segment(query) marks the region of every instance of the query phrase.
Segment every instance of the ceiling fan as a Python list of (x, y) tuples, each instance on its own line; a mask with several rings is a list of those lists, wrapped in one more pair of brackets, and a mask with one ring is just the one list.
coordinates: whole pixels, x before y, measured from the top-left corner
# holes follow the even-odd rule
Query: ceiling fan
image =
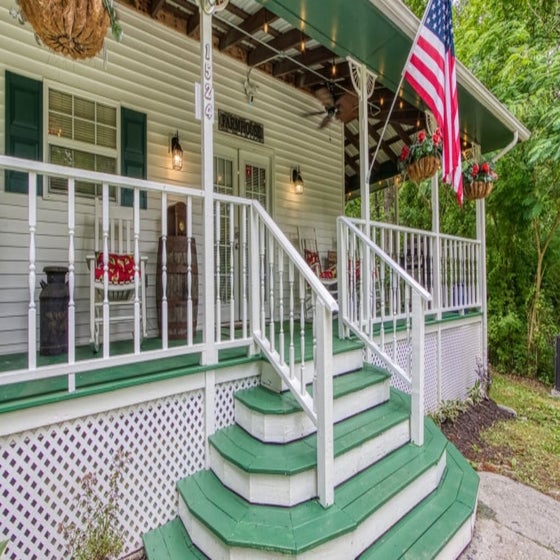
[(357, 113), (358, 103), (356, 95), (348, 92), (337, 93), (333, 82), (330, 82), (325, 85), (320, 87), (314, 92), (316, 97), (324, 106), (323, 110), (309, 112), (302, 115), (307, 117), (319, 115), (325, 115), (318, 128), (322, 129), (336, 119), (346, 124), (357, 117)]

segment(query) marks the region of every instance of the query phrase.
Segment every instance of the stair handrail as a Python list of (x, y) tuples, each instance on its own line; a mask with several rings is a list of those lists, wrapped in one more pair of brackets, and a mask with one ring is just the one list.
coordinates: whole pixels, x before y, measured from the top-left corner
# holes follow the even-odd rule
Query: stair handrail
[[(426, 304), (432, 300), (431, 294), (424, 288), (404, 269), (357, 227), (353, 221), (346, 217), (339, 217), (337, 221), (339, 276), (339, 295), (340, 301), (339, 322), (340, 336), (344, 337), (350, 331), (364, 342), (370, 353), (377, 355), (388, 368), (402, 379), (410, 387), (412, 399), (411, 440), (418, 445), (422, 445), (424, 438), (424, 367), (425, 323), (424, 312)], [(381, 343), (376, 342), (372, 310), (377, 308), (377, 303), (372, 285), (385, 283), (387, 279), (391, 286), (388, 297), (391, 301), (389, 307), (393, 314), (393, 323), (392, 327), (394, 351), (391, 357), (384, 349), (383, 333), (385, 316), (381, 312), (380, 321)], [(401, 283), (409, 288), (411, 295), (410, 302), (406, 291), (404, 298), (399, 297), (399, 305), (407, 310), (406, 327), (410, 334), (410, 375), (406, 372), (396, 359), (397, 341), (396, 337), (397, 325), (395, 307), (392, 300), (396, 285), (400, 290)], [(361, 245), (363, 262), (358, 265), (360, 278), (355, 280), (356, 272), (349, 274), (350, 265), (355, 266), (355, 255), (346, 250), (350, 235), (355, 248), (356, 239)], [(354, 301), (359, 300), (359, 313), (354, 318), (348, 314), (351, 288), (355, 288)], [(379, 268), (382, 278), (376, 278), (376, 272)], [(362, 297), (364, 293), (372, 295), (371, 299)], [(387, 294), (383, 293), (380, 299), (386, 300)], [(390, 275), (386, 276), (385, 268), (390, 271)], [(379, 266), (374, 259), (379, 259)]]
[[(267, 336), (264, 315), (259, 308), (261, 304), (259, 294), (255, 294), (251, 301), (251, 314), (254, 340), (268, 359), (270, 364), (286, 385), (315, 425), (317, 429), (317, 490), (320, 503), (326, 508), (334, 503), (334, 431), (333, 408), (332, 335), (333, 313), (338, 311), (339, 306), (337, 302), (285, 235), (258, 201), (252, 201), (252, 207), (250, 231), (251, 255), (249, 262), (251, 286), (259, 286), (261, 276), (267, 272), (263, 268), (263, 260), (259, 255), (263, 254), (262, 243), (263, 236), (259, 230), (262, 226), (269, 235), (268, 242), (272, 246), (271, 239), (286, 257), (299, 274), (299, 291), (310, 289), (312, 293), (312, 320), (314, 328), (314, 373), (313, 378), (314, 388), (312, 397), (307, 393), (303, 370), (299, 378), (294, 373), (294, 368), (283, 362), (283, 357), (274, 347), (275, 340), (274, 321), (269, 322), (271, 332)], [(288, 312), (292, 321), (294, 311), (293, 307)], [(283, 348), (283, 342), (279, 342), (279, 347)], [(295, 274), (291, 271), (292, 279)]]

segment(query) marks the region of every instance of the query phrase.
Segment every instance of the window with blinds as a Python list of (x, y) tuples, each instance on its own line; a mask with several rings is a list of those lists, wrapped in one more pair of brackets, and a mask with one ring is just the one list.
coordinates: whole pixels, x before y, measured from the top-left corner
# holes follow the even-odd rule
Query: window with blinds
[[(109, 105), (50, 88), (48, 94), (48, 132), (47, 136), (48, 158), (51, 163), (89, 170), (116, 174), (118, 165), (117, 138), (117, 107)], [(100, 195), (102, 185), (85, 181), (76, 181), (76, 194), (91, 197)], [(67, 183), (65, 179), (51, 178), (49, 182), (49, 193), (67, 193)], [(110, 197), (116, 200), (116, 187), (110, 187)]]

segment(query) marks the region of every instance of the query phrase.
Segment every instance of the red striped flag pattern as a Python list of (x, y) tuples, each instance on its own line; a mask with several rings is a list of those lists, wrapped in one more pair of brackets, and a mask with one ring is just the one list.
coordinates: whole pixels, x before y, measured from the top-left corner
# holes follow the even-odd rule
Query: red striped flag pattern
[(457, 94), (455, 59), (452, 23), (452, 13), (451, 0), (432, 0), (427, 8), (427, 12), (405, 72), (405, 77), (432, 112), (443, 134), (443, 162), (442, 169), (444, 182), (452, 185), (456, 193), (459, 204), (462, 204), (463, 194), (461, 163), (461, 149)]

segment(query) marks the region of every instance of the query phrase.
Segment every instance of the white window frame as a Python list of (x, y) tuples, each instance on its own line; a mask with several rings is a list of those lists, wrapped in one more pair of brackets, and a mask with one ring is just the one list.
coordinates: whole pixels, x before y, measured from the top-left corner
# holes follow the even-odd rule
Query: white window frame
[[(98, 155), (115, 158), (115, 174), (120, 174), (121, 158), (121, 105), (113, 100), (81, 90), (61, 83), (48, 80), (43, 80), (43, 161), (50, 162), (50, 148), (53, 144)], [(87, 100), (109, 106), (116, 110), (116, 145), (114, 149), (101, 146), (95, 146), (89, 143), (49, 134), (49, 90), (54, 90)], [(43, 199), (66, 199), (66, 193), (59, 190), (51, 190), (50, 181), (46, 180), (43, 190)], [(111, 187), (110, 199), (116, 203), (119, 199), (119, 189)], [(92, 199), (92, 195), (76, 191), (76, 196), (85, 199)]]

